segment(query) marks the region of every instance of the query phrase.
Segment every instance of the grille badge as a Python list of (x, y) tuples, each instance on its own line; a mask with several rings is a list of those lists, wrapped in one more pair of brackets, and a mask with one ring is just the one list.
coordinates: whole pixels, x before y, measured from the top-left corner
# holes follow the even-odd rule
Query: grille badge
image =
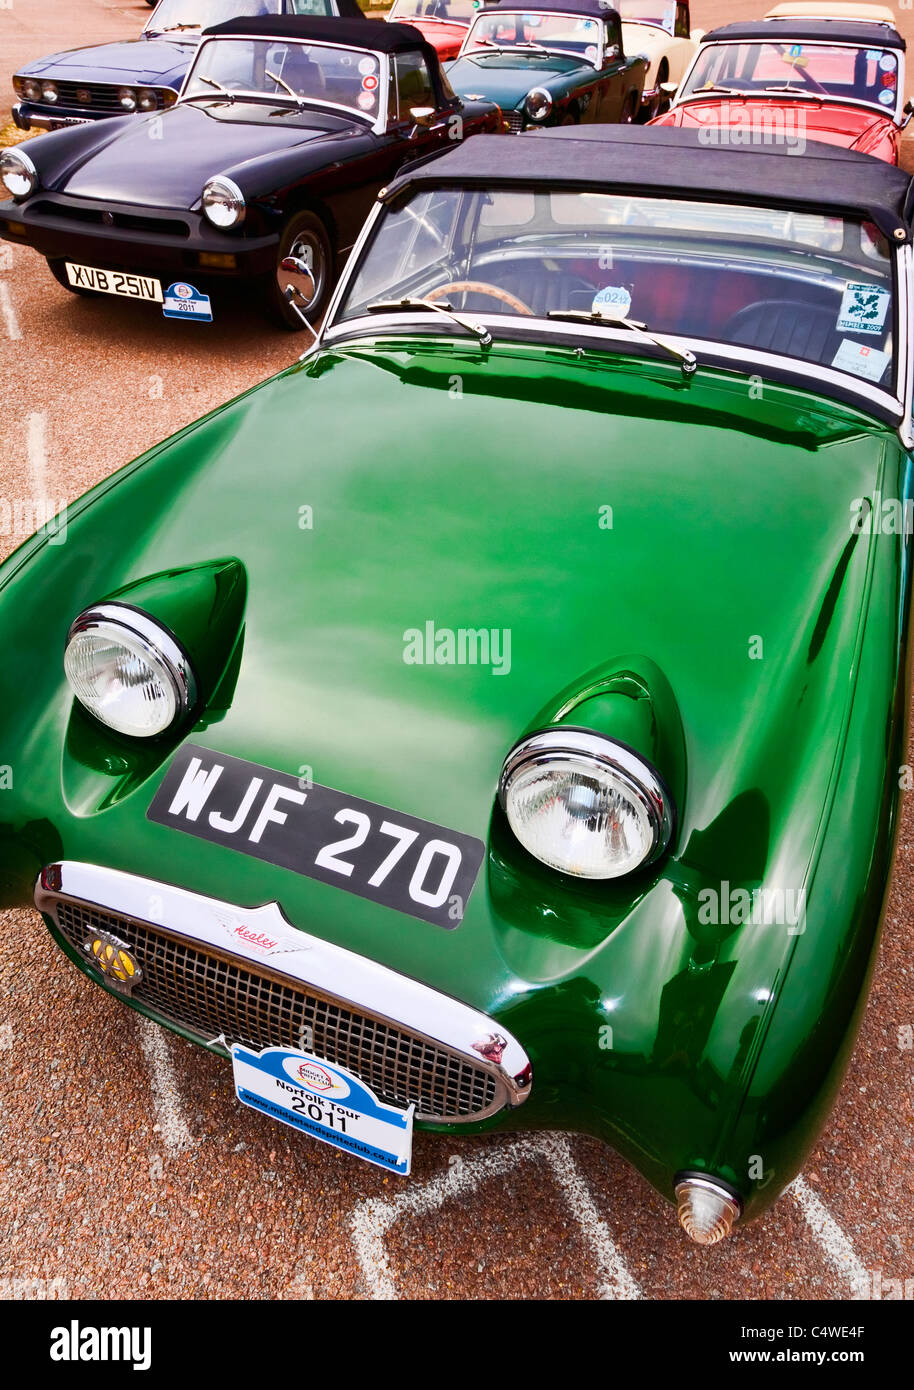
[(114, 936), (104, 932), (96, 932), (83, 945), (84, 952), (91, 957), (94, 965), (116, 991), (129, 997), (144, 975), (135, 956), (126, 943)]

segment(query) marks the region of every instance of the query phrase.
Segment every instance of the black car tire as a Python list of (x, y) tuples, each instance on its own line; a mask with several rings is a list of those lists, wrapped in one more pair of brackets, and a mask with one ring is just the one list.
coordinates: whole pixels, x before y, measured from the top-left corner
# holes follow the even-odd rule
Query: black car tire
[[(316, 323), (325, 309), (334, 281), (334, 256), (330, 236), (322, 219), (312, 210), (304, 210), (292, 215), (284, 226), (280, 239), (275, 272), (265, 278), (264, 287), (267, 312), (270, 319), (290, 331), (298, 331), (305, 328), (300, 316), (282, 293), (281, 282), (293, 278), (280, 272), (281, 260), (290, 255), (297, 255), (309, 261), (316, 274), (316, 289), (308, 304), (298, 304), (310, 323)], [(311, 288), (305, 276), (304, 285), (306, 292)]]
[(101, 292), (70, 285), (63, 260), (46, 258), (47, 265), (55, 280), (64, 288), (72, 294), (83, 297), (97, 298), (102, 297)]

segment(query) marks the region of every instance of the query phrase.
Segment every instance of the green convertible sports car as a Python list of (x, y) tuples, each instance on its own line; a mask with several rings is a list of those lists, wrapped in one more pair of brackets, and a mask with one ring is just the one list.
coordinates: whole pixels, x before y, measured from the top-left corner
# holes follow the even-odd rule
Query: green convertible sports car
[(797, 1173), (836, 1095), (865, 999), (893, 853), (905, 728), (912, 496), (912, 202), (909, 176), (869, 157), (813, 145), (802, 160), (770, 149), (707, 148), (689, 131), (612, 128), (474, 139), (402, 173), (381, 193), (316, 341), (298, 363), (164, 442), (87, 494), (0, 567), (0, 646), (5, 653), (2, 747), (14, 773), (3, 794), (2, 889), (7, 905), (36, 901), (55, 939), (80, 970), (148, 1016), (231, 1058), (239, 1100), (303, 1132), (406, 1175), (413, 1124), (454, 1133), (554, 1127), (602, 1136), (672, 1202), (691, 1238), (709, 1245), (769, 1206)]

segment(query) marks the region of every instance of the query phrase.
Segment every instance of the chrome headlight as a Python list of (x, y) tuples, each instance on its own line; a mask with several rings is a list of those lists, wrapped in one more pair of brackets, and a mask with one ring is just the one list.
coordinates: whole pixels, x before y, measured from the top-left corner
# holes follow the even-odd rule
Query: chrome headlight
[(51, 82), (41, 83), (40, 92), (41, 99), (50, 104), (56, 103), (58, 99), (58, 89), (55, 83)]
[(10, 148), (0, 151), (0, 179), (11, 196), (18, 200), (26, 198), (38, 187), (39, 180), (36, 168), (28, 155), (19, 148)]
[(128, 87), (120, 87), (117, 92), (117, 96), (121, 107), (128, 112), (135, 111), (137, 106), (137, 99), (136, 94), (132, 88)]
[(76, 698), (99, 721), (118, 732), (135, 737), (151, 737), (166, 732), (191, 709), (196, 701), (197, 684), (188, 656), (172, 634), (151, 616), (121, 604), (108, 602), (86, 610), (75, 619), (68, 635), (64, 658), (65, 674)]
[(232, 180), (224, 176), (217, 176), (208, 180), (204, 187), (202, 195), (202, 208), (205, 215), (213, 225), (221, 229), (228, 229), (240, 223), (245, 213), (245, 202), (243, 193)]
[(41, 85), (38, 80), (31, 78), (16, 78), (14, 81), (14, 86), (18, 93), (30, 101), (38, 101), (41, 96)]
[(553, 108), (553, 99), (549, 91), (542, 87), (535, 87), (527, 93), (524, 102), (525, 110), (530, 119), (536, 121), (541, 121), (547, 118)]
[(154, 90), (146, 88), (142, 88), (138, 91), (136, 99), (139, 110), (146, 112), (157, 110), (158, 102), (157, 94)]
[(675, 819), (672, 801), (658, 774), (642, 757), (624, 745), (592, 731), (573, 728), (555, 728), (524, 738), (506, 757), (499, 785), (499, 799), (514, 834), (528, 852), (554, 870), (586, 879), (612, 879), (628, 874), (658, 858), (669, 844)]

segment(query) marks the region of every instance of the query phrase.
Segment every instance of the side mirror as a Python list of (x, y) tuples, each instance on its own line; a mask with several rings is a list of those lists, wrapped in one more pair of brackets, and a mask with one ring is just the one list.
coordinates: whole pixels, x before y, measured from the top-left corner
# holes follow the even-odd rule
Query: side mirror
[(613, 44), (606, 49), (604, 55), (604, 64), (620, 61), (622, 55), (621, 50), (618, 44)]
[(914, 102), (909, 98), (903, 109), (904, 120), (901, 123), (900, 130), (905, 130), (914, 115)]
[(415, 107), (410, 109), (410, 114), (415, 126), (428, 128), (437, 113), (435, 107)]
[(664, 82), (660, 84), (662, 92), (671, 99), (675, 97), (679, 89), (679, 84), (671, 82)]

